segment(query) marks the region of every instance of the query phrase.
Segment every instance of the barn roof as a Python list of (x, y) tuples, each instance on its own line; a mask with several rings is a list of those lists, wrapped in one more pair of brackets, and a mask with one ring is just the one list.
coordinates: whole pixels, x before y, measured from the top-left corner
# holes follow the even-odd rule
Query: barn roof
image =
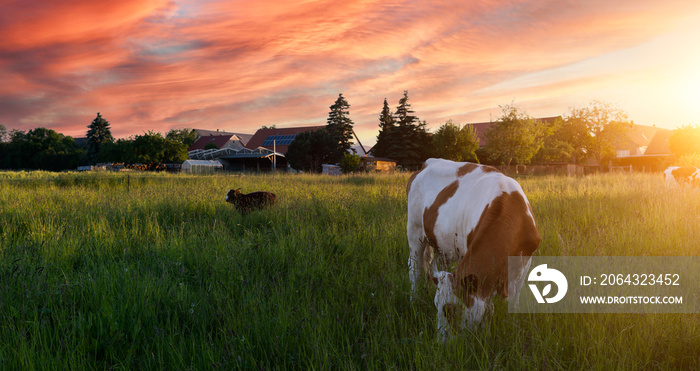
[(640, 125), (636, 124), (632, 124), (631, 129), (628, 133), (628, 140), (633, 144), (639, 147), (647, 147), (660, 129), (653, 126)]
[(202, 136), (193, 143), (188, 149), (188, 151), (198, 150), (204, 149), (206, 145), (210, 143), (214, 143), (218, 148), (222, 148), (226, 143), (234, 137), (234, 134), (224, 134), (220, 135), (216, 135)]
[(669, 139), (673, 132), (672, 130), (664, 129), (659, 129), (649, 143), (644, 153), (646, 155), (651, 155), (670, 154)]
[(197, 160), (217, 159), (222, 158), (226, 159), (245, 158), (270, 158), (274, 156), (278, 156), (285, 157), (282, 153), (273, 151), (263, 147), (259, 147), (255, 149), (243, 148), (239, 149), (229, 148), (202, 150), (194, 150), (189, 152), (190, 159)]
[(227, 135), (229, 136), (234, 135), (237, 137), (236, 139), (241, 141), (243, 145), (246, 145), (248, 141), (252, 138), (253, 134), (248, 134), (238, 133), (226, 131), (222, 131), (218, 129), (217, 130), (199, 129), (192, 129), (197, 133), (199, 137), (214, 136), (223, 136)]
[[(259, 147), (263, 147), (271, 150), (275, 147), (276, 151), (283, 154), (287, 152), (289, 144), (293, 141), (296, 135), (302, 132), (318, 130), (326, 126), (308, 126), (306, 127), (293, 127), (283, 128), (259, 129), (246, 144), (246, 147), (250, 149), (255, 149)], [(276, 142), (276, 147), (273, 145), (273, 141)]]

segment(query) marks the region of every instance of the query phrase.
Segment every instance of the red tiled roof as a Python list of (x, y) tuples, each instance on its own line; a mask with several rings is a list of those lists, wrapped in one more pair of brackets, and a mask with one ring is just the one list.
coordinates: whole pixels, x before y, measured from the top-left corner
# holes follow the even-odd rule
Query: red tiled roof
[(187, 150), (190, 151), (199, 149), (203, 149), (209, 143), (214, 143), (218, 148), (222, 148), (233, 136), (233, 134), (227, 134), (224, 135), (203, 136), (193, 143), (191, 147)]
[[(295, 127), (283, 128), (263, 129), (259, 129), (246, 144), (246, 148), (255, 149), (261, 146), (268, 149), (272, 150), (274, 146), (270, 145), (263, 146), (262, 145), (268, 136), (287, 135), (295, 135), (299, 133), (323, 128), (326, 126), (309, 126), (307, 127)], [(275, 150), (279, 153), (286, 154), (289, 145), (277, 145)]]

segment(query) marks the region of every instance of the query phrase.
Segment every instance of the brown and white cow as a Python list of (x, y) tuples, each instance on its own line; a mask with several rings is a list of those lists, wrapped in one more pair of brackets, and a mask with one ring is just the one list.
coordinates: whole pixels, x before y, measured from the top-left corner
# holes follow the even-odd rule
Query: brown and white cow
[[(521, 187), (515, 180), (504, 175), (492, 167), (471, 163), (461, 163), (440, 159), (428, 159), (422, 169), (411, 176), (407, 185), (408, 203), (407, 235), (410, 248), (408, 263), (411, 283), (414, 292), (422, 274), (429, 269), (437, 288), (434, 302), (438, 311), (438, 333), (445, 339), (451, 327), (464, 328), (475, 328), (492, 305), (490, 300), (493, 295), (499, 294), (506, 299), (510, 296), (517, 299), (531, 261), (531, 257), (540, 244), (540, 237), (530, 205)], [(432, 250), (436, 250), (445, 263), (458, 262), (456, 269), (452, 272), (438, 271)], [(508, 256), (521, 257), (520, 264), (508, 266)]]
[(695, 186), (700, 186), (700, 169), (693, 167), (681, 167), (675, 166), (667, 168), (664, 172), (667, 185), (688, 184)]

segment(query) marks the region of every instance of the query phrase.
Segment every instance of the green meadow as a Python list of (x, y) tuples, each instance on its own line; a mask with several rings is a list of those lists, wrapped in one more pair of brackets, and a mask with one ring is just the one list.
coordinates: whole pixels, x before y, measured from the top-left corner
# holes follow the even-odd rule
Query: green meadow
[[(700, 364), (700, 315), (691, 314), (507, 314), (507, 303), (496, 299), (494, 315), (477, 331), (460, 333), (444, 344), (437, 341), (433, 288), (426, 282), (411, 301), (407, 265), (405, 184), (410, 174), (341, 176), (299, 175), (222, 175), (198, 176), (161, 174), (9, 172), (0, 174), (0, 369), (302, 369), (306, 370), (359, 369), (431, 370), (442, 369), (594, 369), (697, 369)], [(576, 178), (552, 176), (518, 178), (532, 204), (542, 237), (538, 255), (668, 255), (695, 256), (700, 250), (700, 189), (666, 187), (661, 174), (605, 174)], [(267, 190), (278, 194), (277, 206), (243, 216), (223, 200), (229, 188), (242, 188), (243, 192)]]

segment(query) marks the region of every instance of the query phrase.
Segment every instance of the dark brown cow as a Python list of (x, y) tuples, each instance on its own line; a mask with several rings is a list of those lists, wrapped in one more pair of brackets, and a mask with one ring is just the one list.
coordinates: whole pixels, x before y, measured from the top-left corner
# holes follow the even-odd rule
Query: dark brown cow
[(261, 209), (267, 206), (271, 206), (275, 204), (276, 195), (273, 193), (265, 191), (249, 193), (250, 194), (244, 194), (238, 189), (230, 189), (225, 198), (226, 201), (232, 204), (242, 213), (246, 213), (255, 210)]
[(693, 167), (679, 167), (676, 166), (667, 168), (664, 172), (666, 180), (667, 185), (688, 184), (695, 186), (700, 186), (700, 169)]

